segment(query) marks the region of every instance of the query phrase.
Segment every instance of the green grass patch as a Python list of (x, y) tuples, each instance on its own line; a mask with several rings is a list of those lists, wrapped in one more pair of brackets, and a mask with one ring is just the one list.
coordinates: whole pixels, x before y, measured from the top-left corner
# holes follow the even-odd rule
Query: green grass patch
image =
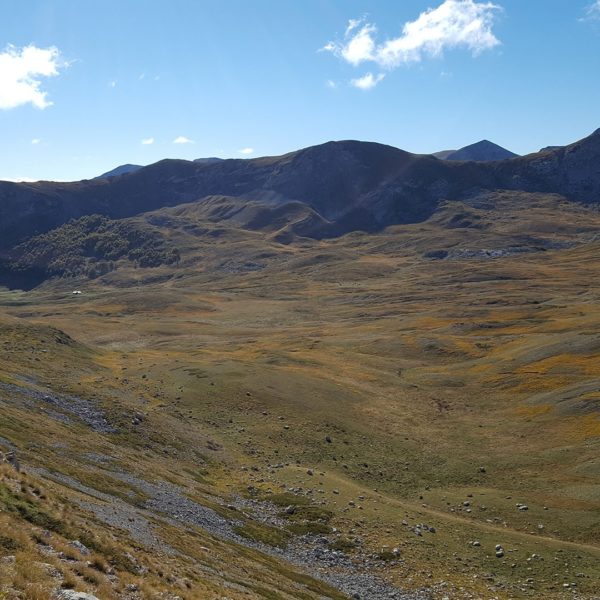
[(317, 522), (296, 522), (298, 523), (293, 523), (286, 527), (287, 530), (296, 535), (311, 535), (328, 534), (332, 532), (332, 528), (325, 523)]
[(344, 537), (340, 537), (333, 542), (330, 546), (332, 550), (341, 552), (348, 553), (354, 550), (357, 546), (356, 542)]
[(35, 503), (24, 496), (13, 492), (4, 485), (0, 484), (0, 504), (6, 511), (19, 515), (25, 520), (32, 524), (57, 533), (62, 534), (66, 533), (66, 526), (63, 521), (40, 508), (39, 504)]
[(294, 522), (309, 521), (314, 522), (318, 521), (328, 523), (335, 514), (331, 511), (325, 508), (309, 505), (303, 505), (299, 506), (294, 506), (294, 511), (291, 515), (284, 511), (278, 514), (280, 517)]
[(291, 534), (282, 529), (263, 524), (260, 524), (252, 521), (248, 521), (243, 525), (234, 527), (234, 531), (239, 535), (253, 541), (266, 544), (271, 546), (284, 548), (287, 544)]

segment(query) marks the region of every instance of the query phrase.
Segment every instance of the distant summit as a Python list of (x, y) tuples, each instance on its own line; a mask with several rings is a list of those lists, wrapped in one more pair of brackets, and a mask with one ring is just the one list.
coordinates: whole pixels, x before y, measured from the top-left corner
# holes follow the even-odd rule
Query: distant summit
[(437, 157), (445, 160), (456, 161), (474, 161), (478, 162), (503, 160), (518, 157), (518, 155), (494, 143), (487, 140), (483, 140), (474, 144), (465, 147), (440, 157), (439, 154), (446, 154), (444, 153), (438, 153)]
[(93, 179), (104, 179), (110, 177), (114, 177), (134, 172), (142, 168), (142, 165), (126, 164), (117, 167)]
[(223, 159), (216, 157), (208, 157), (204, 158), (199, 158), (194, 160), (193, 162), (201, 164), (212, 164), (214, 163), (221, 162)]

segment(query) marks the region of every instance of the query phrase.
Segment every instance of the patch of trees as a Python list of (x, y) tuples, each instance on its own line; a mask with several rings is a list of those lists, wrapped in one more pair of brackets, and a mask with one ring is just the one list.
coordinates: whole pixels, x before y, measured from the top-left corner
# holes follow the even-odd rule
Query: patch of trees
[(115, 269), (119, 260), (127, 260), (140, 267), (155, 267), (166, 264), (175, 264), (179, 262), (180, 256), (178, 249), (155, 228), (146, 223), (128, 220), (112, 220), (100, 215), (91, 215), (72, 220), (58, 228), (41, 235), (33, 237), (13, 249), (3, 262), (2, 268), (17, 273), (35, 272), (43, 274), (47, 277), (66, 277), (85, 276), (93, 278), (101, 276)]

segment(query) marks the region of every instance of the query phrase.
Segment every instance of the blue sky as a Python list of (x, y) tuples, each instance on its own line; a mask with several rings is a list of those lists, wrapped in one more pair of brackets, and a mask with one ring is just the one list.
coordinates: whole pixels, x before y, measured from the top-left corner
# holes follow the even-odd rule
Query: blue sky
[(125, 162), (148, 164), (166, 157), (191, 159), (204, 156), (243, 157), (278, 154), (333, 139), (357, 139), (381, 142), (419, 153), (456, 148), (486, 137), (520, 154), (535, 151), (542, 146), (569, 143), (600, 128), (600, 0), (404, 0), (400, 1), (312, 0), (2, 0), (0, 14), (0, 179), (86, 179)]

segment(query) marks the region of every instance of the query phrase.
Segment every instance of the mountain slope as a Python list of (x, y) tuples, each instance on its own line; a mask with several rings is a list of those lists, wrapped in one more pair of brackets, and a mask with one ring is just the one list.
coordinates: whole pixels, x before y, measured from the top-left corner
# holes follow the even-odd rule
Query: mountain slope
[(591, 135), (575, 143), (549, 151), (529, 155), (516, 160), (491, 163), (499, 184), (506, 189), (519, 189), (527, 191), (537, 191), (560, 194), (571, 200), (592, 204), (600, 202), (600, 128)]

